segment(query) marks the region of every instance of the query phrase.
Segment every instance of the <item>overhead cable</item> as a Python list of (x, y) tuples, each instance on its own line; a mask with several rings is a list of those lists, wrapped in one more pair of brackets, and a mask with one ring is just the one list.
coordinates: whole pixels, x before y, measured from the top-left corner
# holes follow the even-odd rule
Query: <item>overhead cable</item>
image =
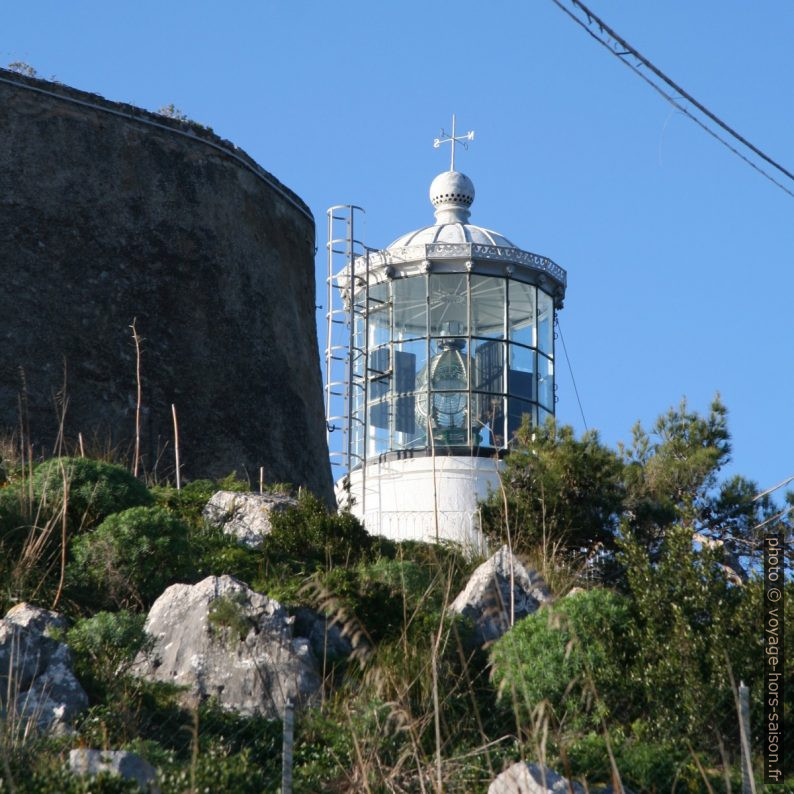
[[(794, 174), (766, 154), (710, 111), (659, 69), (620, 36), (582, 3), (577, 0), (569, 0), (574, 7), (584, 13), (587, 18), (586, 22), (564, 6), (561, 0), (551, 0), (554, 4), (625, 65), (631, 69), (671, 104), (746, 163), (789, 195), (794, 197), (794, 191), (785, 185), (740, 151), (728, 141), (712, 129), (678, 100), (683, 98), (732, 137), (736, 141), (794, 182)], [(676, 92), (679, 98), (670, 94), (638, 67), (645, 66), (660, 80)], [(591, 29), (593, 24), (597, 25), (600, 33), (607, 35), (607, 40)], [(625, 58), (632, 55), (640, 64), (635, 64)], [(619, 45), (620, 50), (614, 45)]]
[(754, 502), (769, 494), (777, 490), (791, 482), (794, 481), (794, 475), (787, 478), (775, 485), (761, 492), (752, 498)]

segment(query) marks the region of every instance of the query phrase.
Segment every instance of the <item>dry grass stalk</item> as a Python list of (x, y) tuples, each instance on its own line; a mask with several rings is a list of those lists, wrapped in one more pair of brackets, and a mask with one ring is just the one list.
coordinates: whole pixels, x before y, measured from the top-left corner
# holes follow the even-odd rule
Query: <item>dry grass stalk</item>
[(181, 490), (181, 474), (180, 459), (179, 436), (177, 414), (175, 404), (171, 405), (173, 419), (174, 441), (175, 464), (176, 470), (176, 486), (177, 490)]
[(732, 788), (730, 776), (730, 761), (729, 761), (722, 736), (719, 731), (715, 731), (716, 739), (722, 762), (722, 768), (726, 794), (732, 794)]
[(747, 736), (745, 729), (742, 711), (742, 707), (739, 689), (736, 684), (727, 650), (725, 650), (726, 667), (732, 690), (739, 724), (740, 734), (740, 756), (746, 765), (747, 776), (751, 794), (756, 794), (755, 775), (753, 769), (750, 745), (750, 737)]
[(510, 555), (510, 599), (509, 624), (512, 628), (515, 622), (515, 590), (513, 544), (509, 516), (509, 503), (506, 489), (499, 470), (499, 461), (498, 454), (495, 458), (498, 478), (503, 502), (504, 516), (504, 522), (508, 548)]
[(137, 318), (133, 318), (131, 327), (136, 356), (136, 398), (135, 421), (135, 441), (132, 476), (138, 477), (140, 464), (140, 437), (142, 393), (141, 372), (141, 346), (142, 338), (137, 334), (136, 323)]
[(352, 651), (350, 658), (358, 663), (359, 667), (363, 670), (372, 652), (373, 643), (372, 638), (355, 615), (350, 614), (342, 600), (334, 593), (324, 586), (318, 578), (313, 577), (306, 582), (299, 592), (315, 605), (318, 611), (325, 615), (329, 626), (338, 625), (342, 636), (348, 639), (351, 643)]
[(55, 609), (59, 602), (62, 594), (65, 575), (67, 555), (67, 530), (68, 524), (67, 520), (68, 512), (69, 492), (70, 482), (62, 459), (59, 459), (62, 481), (63, 503), (60, 511), (61, 517), (61, 548), (59, 580), (55, 596), (53, 600), (51, 608)]
[(438, 655), (443, 633), (444, 620), (449, 602), (449, 595), (451, 583), (451, 576), (448, 576), (443, 606), (440, 615), (439, 625), (433, 646), (431, 658), (434, 727), (435, 731), (436, 749), (435, 759), (436, 767), (436, 787), (439, 794), (443, 794), (442, 755), (441, 728), (438, 683)]
[(439, 517), (437, 487), (437, 463), (435, 445), (433, 420), (431, 416), (428, 416), (427, 427), (428, 425), (428, 431), (427, 435), (430, 440), (432, 467), (432, 483), (433, 501), (434, 519), (435, 541), (437, 544), (440, 540), (439, 529)]
[(23, 746), (38, 734), (39, 724), (47, 694), (46, 686), (37, 697), (30, 688), (23, 698), (21, 688), (21, 681), (15, 674), (15, 670), (25, 668), (26, 656), (19, 660), (21, 632), (16, 632), (12, 635), (5, 695), (5, 698), (0, 697), (0, 743), (7, 777), (11, 781), (10, 766), (7, 761), (12, 751)]

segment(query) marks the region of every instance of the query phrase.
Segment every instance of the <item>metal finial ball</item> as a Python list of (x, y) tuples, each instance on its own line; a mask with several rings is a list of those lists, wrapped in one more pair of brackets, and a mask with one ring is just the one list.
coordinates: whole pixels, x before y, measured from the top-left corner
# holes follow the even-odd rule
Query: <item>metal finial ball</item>
[(429, 192), (430, 199), (434, 207), (438, 208), (446, 205), (468, 207), (472, 205), (475, 195), (475, 189), (472, 180), (461, 172), (453, 171), (447, 171), (438, 175), (431, 184)]

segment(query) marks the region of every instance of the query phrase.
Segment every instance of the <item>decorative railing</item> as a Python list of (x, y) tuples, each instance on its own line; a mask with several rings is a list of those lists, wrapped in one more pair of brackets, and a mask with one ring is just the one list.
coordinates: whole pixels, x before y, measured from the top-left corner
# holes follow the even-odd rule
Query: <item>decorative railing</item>
[[(564, 269), (548, 258), (516, 248), (476, 243), (430, 243), (369, 252), (369, 266), (370, 270), (413, 262), (437, 259), (461, 259), (496, 261), (528, 267), (547, 274), (563, 286), (567, 286), (567, 274)], [(363, 257), (359, 257), (356, 262), (356, 274), (366, 271), (366, 264)]]

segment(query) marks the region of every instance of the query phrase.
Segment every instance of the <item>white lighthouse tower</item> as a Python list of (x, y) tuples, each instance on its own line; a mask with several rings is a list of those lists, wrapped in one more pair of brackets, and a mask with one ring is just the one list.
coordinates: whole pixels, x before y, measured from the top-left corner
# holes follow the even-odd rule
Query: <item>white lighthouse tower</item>
[(473, 133), (458, 137), (453, 134), (434, 144), (451, 143), (451, 168), (433, 179), (429, 193), (435, 212), (434, 224), (402, 235), (384, 249), (371, 249), (355, 239), (359, 207), (342, 205), (329, 209), (328, 344), (326, 351), (326, 415), (338, 500), (364, 522), (369, 532), (398, 540), (451, 541), (480, 549), (478, 502), (497, 486), (500, 463), (525, 413), (533, 424), (542, 423), (555, 411), (555, 313), (563, 304), (567, 273), (550, 259), (522, 250), (502, 234), (469, 223), (475, 192), (471, 178), (453, 168), (455, 144), (473, 138)]

